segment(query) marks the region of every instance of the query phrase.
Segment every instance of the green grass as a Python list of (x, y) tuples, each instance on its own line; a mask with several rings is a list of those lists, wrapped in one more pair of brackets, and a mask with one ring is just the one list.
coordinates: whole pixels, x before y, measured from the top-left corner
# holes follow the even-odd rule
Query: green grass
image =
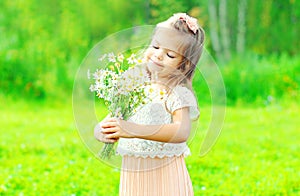
[[(29, 103), (22, 101), (13, 101), (0, 98), (0, 123), (1, 127), (0, 136), (0, 195), (118, 195), (119, 170), (108, 166), (95, 158), (82, 142), (77, 131), (73, 118), (71, 102), (67, 104)], [(237, 107), (226, 107), (226, 117), (222, 132), (216, 144), (210, 152), (204, 157), (198, 156), (200, 146), (205, 131), (209, 124), (210, 114), (210, 107), (203, 108), (197, 133), (191, 144), (192, 155), (186, 159), (187, 164), (193, 184), (195, 195), (300, 195), (299, 136), (299, 129), (297, 125), (300, 109), (298, 104), (291, 104), (286, 106), (275, 105), (266, 107), (251, 108)]]

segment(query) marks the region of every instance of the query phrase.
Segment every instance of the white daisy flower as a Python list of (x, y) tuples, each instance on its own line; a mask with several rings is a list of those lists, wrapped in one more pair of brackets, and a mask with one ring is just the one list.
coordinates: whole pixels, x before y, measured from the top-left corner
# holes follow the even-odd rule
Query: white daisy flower
[(116, 62), (116, 55), (115, 57), (114, 53), (110, 53), (109, 52), (108, 57), (109, 62)]
[(119, 62), (123, 62), (124, 59), (124, 55), (122, 54), (118, 54), (117, 59)]
[(134, 64), (136, 61), (136, 57), (135, 59), (136, 55), (134, 53), (132, 54), (131, 55), (129, 58), (127, 58), (128, 63), (130, 64)]

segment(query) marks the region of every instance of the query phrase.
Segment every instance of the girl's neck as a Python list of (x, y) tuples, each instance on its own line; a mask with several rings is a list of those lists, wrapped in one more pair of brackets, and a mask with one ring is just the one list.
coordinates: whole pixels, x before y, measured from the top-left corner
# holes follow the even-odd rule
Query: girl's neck
[(165, 89), (165, 90), (174, 88), (175, 86), (179, 84), (176, 79), (176, 78), (171, 79), (171, 78), (159, 76), (159, 74), (155, 73), (151, 73), (150, 76), (151, 84), (160, 89)]
[(167, 89), (167, 86), (165, 85), (166, 84), (160, 81), (155, 80), (151, 80), (151, 85), (157, 89)]
[(167, 79), (169, 78), (161, 78), (156, 80), (152, 79), (151, 80), (151, 85), (157, 89), (161, 90), (165, 90), (168, 91), (174, 88), (176, 86)]
[(157, 72), (153, 72), (152, 74), (151, 72), (151, 83), (156, 86), (158, 87), (165, 88), (166, 88), (166, 87), (168, 84), (168, 78), (164, 77), (161, 77)]

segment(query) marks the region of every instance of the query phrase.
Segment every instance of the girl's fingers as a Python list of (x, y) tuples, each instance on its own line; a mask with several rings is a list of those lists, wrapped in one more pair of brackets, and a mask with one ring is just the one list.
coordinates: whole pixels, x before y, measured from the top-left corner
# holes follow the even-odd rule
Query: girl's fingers
[(114, 143), (118, 141), (119, 140), (114, 138), (112, 139), (107, 139), (106, 137), (105, 142), (110, 143)]
[(119, 135), (118, 133), (114, 133), (106, 135), (105, 139), (106, 138), (107, 139), (118, 139), (119, 138), (118, 134)]
[(106, 137), (110, 135), (111, 134), (106, 134), (102, 133), (102, 136), (101, 141), (107, 143), (114, 143), (118, 141), (120, 139), (118, 138), (108, 138)]
[(103, 128), (116, 127), (118, 124), (115, 122), (104, 122), (102, 123), (101, 124), (102, 129)]
[(106, 128), (102, 129), (102, 133), (106, 134), (110, 133), (114, 133), (118, 130), (114, 127), (110, 127), (112, 128)]

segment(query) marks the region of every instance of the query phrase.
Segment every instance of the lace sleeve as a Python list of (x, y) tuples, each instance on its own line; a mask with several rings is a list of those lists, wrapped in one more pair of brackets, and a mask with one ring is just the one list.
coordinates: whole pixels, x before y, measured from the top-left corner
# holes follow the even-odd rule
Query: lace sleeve
[(192, 120), (196, 120), (199, 116), (200, 112), (199, 112), (196, 99), (194, 95), (188, 88), (181, 86), (176, 86), (173, 90), (168, 99), (166, 105), (168, 110), (172, 113), (176, 110), (181, 108), (188, 107), (189, 107), (190, 113), (190, 117)]

